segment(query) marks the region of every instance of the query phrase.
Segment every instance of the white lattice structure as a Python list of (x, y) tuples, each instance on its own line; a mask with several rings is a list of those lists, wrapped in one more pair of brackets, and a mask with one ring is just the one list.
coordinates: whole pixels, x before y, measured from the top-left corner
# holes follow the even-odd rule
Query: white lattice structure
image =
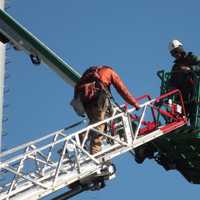
[[(134, 109), (123, 112), (118, 108), (116, 108), (113, 116), (105, 120), (69, 134), (68, 131), (73, 131), (71, 130), (62, 129), (43, 137), (7, 151), (1, 154), (0, 156), (3, 161), (1, 164), (1, 168), (5, 169), (5, 175), (8, 179), (8, 182), (1, 188), (0, 195), (0, 200), (7, 199), (34, 200), (39, 199), (55, 191), (79, 181), (83, 183), (92, 180), (100, 176), (104, 176), (103, 172), (107, 161), (127, 152), (141, 145), (157, 138), (186, 124), (186, 119), (183, 113), (180, 112), (180, 105), (176, 112), (181, 116), (178, 120), (173, 120), (168, 124), (158, 124), (146, 133), (144, 133), (145, 125), (145, 118), (147, 117), (153, 122), (157, 111), (161, 112), (157, 105), (159, 101), (164, 98), (161, 98), (148, 101), (143, 104), (141, 110), (138, 114), (138, 117), (134, 118)], [(90, 145), (89, 143), (91, 134), (100, 134), (104, 136), (102, 143), (102, 150), (94, 155), (91, 155), (89, 149)], [(105, 133), (97, 131), (96, 127), (103, 123), (107, 124), (107, 130)], [(84, 138), (82, 144), (80, 142), (80, 134), (84, 134)], [(171, 101), (170, 104), (165, 105), (166, 109), (170, 109)], [(152, 120), (149, 116), (152, 111)]]

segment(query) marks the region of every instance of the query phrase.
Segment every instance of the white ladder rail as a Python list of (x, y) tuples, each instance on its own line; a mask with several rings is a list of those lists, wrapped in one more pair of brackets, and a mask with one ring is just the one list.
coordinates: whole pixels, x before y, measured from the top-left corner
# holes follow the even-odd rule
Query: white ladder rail
[[(90, 125), (82, 130), (73, 133), (69, 135), (62, 129), (36, 140), (4, 152), (0, 154), (0, 156), (4, 161), (2, 162), (0, 167), (10, 172), (14, 176), (12, 180), (5, 185), (0, 192), (0, 200), (5, 200), (27, 199), (32, 200), (41, 198), (59, 189), (75, 182), (83, 180), (97, 175), (97, 174), (102, 167), (103, 162), (114, 158), (139, 146), (163, 135), (167, 133), (162, 130), (162, 126), (146, 135), (139, 135), (139, 131), (141, 128), (143, 120), (148, 109), (155, 103), (156, 99), (143, 103), (142, 107), (145, 108), (141, 112), (140, 120), (136, 129), (136, 133), (133, 133), (129, 115), (136, 109), (131, 109), (126, 112), (117, 113), (116, 115), (95, 124)], [(79, 136), (84, 133), (86, 138), (91, 134), (100, 134), (105, 137), (102, 150), (94, 155), (91, 155), (88, 149), (87, 138), (84, 139), (85, 144), (80, 144)], [(109, 133), (103, 133), (94, 128), (104, 123), (109, 124), (115, 120), (123, 131), (123, 135), (118, 135), (113, 136)], [(26, 166), (26, 161), (31, 161), (37, 169), (32, 169), (27, 173), (24, 172), (31, 166)], [(177, 123), (174, 129), (182, 126), (187, 123), (184, 121), (180, 123)], [(112, 140), (112, 144), (106, 142), (106, 138)], [(63, 148), (61, 154), (57, 153), (60, 148)], [(24, 150), (31, 147), (28, 151)], [(19, 164), (23, 162), (23, 166)], [(20, 154), (22, 150), (24, 153)], [(45, 140), (46, 144), (44, 145)]]
[[(42, 147), (42, 148), (37, 149), (33, 150), (30, 152), (26, 153), (26, 157), (29, 157), (30, 159), (30, 156), (45, 149), (49, 147), (52, 147), (52, 145), (56, 145), (56, 142), (58, 143), (63, 141), (65, 141), (63, 140), (68, 141), (64, 139), (66, 138), (64, 138), (59, 141), (58, 141), (54, 142)], [(18, 156), (9, 160), (4, 162), (4, 163), (5, 164), (0, 167), (8, 169), (7, 166), (15, 161), (20, 161), (20, 159), (24, 159), (24, 155), (19, 155), (21, 156)], [(104, 122), (108, 121), (109, 120), (105, 120), (102, 122), (100, 122), (94, 125), (91, 125), (87, 127), (84, 131), (80, 131), (83, 132), (89, 128), (89, 129), (94, 128)], [(122, 113), (119, 114), (111, 118), (110, 120), (112, 120), (118, 117), (120, 117), (124, 114)], [(80, 149), (82, 148), (83, 152), (85, 151), (85, 153), (89, 154), (88, 156), (91, 158), (94, 157), (88, 153), (83, 149), (80, 145), (79, 148)], [(75, 133), (70, 136), (71, 138), (77, 134)], [(125, 143), (125, 142), (121, 142), (121, 144), (123, 143), (124, 146), (124, 143), (127, 147), (128, 144)], [(33, 142), (28, 143), (31, 145), (32, 145), (35, 143)], [(111, 139), (114, 137), (109, 136), (110, 140)], [(15, 149), (19, 150), (21, 148), (19, 147)], [(10, 152), (14, 152), (14, 150), (10, 150)], [(95, 161), (98, 162), (95, 164), (99, 164), (99, 161)], [(19, 176), (22, 175), (20, 174), (16, 172)], [(115, 141), (117, 142), (117, 139), (114, 138)], [(27, 146), (28, 145), (23, 145), (23, 147)], [(73, 143), (77, 144), (76, 143), (75, 140)], [(4, 153), (5, 156), (8, 153)], [(94, 161), (97, 159), (93, 158)], [(55, 135), (53, 135), (54, 137), (55, 139)], [(80, 132), (79, 130), (78, 134)], [(106, 136), (106, 135), (107, 134), (103, 135)], [(45, 137), (44, 137), (45, 139), (47, 138)], [(61, 164), (60, 162), (59, 165)], [(58, 132), (57, 134), (59, 134)], [(45, 162), (44, 160), (43, 162)], [(70, 139), (69, 140), (70, 142)], [(119, 142), (120, 144), (120, 141)]]

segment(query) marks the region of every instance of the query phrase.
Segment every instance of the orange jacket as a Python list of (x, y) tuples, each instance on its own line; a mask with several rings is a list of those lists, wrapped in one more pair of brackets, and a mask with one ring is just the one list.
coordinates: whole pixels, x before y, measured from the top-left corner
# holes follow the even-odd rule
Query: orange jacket
[(109, 88), (112, 84), (118, 92), (126, 102), (135, 107), (139, 107), (139, 105), (135, 98), (131, 95), (127, 88), (119, 76), (111, 67), (105, 66), (100, 66), (99, 68), (98, 66), (98, 71), (97, 71), (100, 77), (99, 77), (101, 82), (103, 83), (105, 87)]

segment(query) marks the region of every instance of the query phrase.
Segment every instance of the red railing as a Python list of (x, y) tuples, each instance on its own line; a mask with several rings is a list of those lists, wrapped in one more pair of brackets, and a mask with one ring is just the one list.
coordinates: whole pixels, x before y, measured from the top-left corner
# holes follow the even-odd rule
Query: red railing
[[(169, 92), (158, 97), (154, 100), (149, 96), (151, 95), (144, 95), (136, 99), (139, 101), (147, 99), (152, 102), (149, 107), (150, 107), (151, 111), (151, 116), (148, 117), (148, 121), (144, 119), (141, 123), (143, 125), (142, 126), (139, 131), (139, 135), (145, 135), (155, 130), (159, 127), (160, 127), (163, 132), (167, 133), (187, 123), (187, 119), (183, 100), (181, 93), (178, 89)], [(133, 122), (137, 123), (140, 119), (140, 116), (139, 116), (135, 114), (131, 114), (131, 118)]]

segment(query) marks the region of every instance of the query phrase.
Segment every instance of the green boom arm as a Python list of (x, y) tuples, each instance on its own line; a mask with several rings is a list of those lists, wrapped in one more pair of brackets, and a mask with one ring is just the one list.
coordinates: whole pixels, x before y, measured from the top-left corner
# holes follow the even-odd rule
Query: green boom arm
[(4, 41), (6, 41), (6, 39), (17, 48), (17, 49), (22, 50), (30, 56), (31, 56), (33, 61), (36, 57), (35, 63), (36, 61), (38, 65), (41, 61), (45, 63), (50, 67), (69, 84), (74, 87), (76, 83), (80, 78), (80, 74), (69, 65), (66, 63), (50, 49), (45, 45), (31, 33), (27, 30), (14, 19), (7, 13), (1, 9), (0, 10), (0, 35), (3, 36)]

